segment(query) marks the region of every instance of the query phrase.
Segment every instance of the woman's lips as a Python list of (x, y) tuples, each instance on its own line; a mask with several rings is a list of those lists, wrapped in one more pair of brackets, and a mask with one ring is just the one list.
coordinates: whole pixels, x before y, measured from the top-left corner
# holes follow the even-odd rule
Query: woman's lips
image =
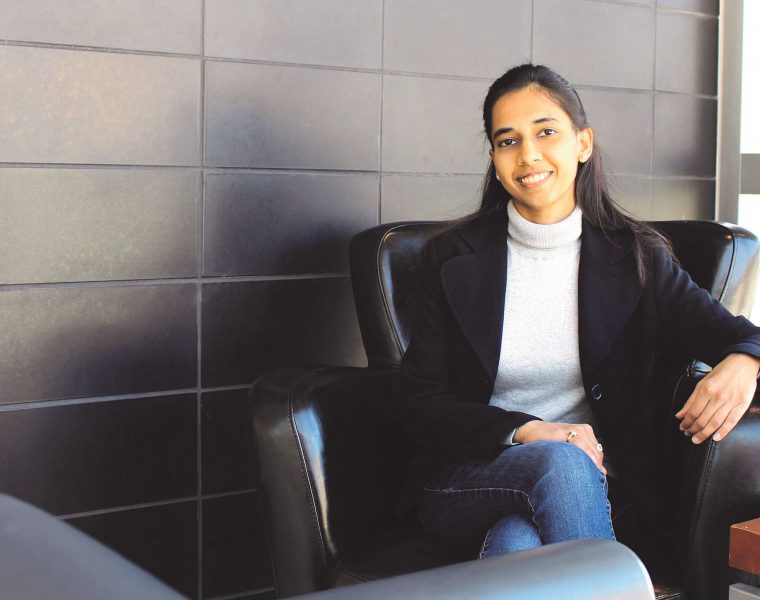
[(544, 172), (536, 173), (521, 177), (516, 178), (517, 182), (524, 187), (528, 187), (528, 188), (540, 186), (542, 184), (547, 180), (552, 173), (552, 171), (546, 171)]

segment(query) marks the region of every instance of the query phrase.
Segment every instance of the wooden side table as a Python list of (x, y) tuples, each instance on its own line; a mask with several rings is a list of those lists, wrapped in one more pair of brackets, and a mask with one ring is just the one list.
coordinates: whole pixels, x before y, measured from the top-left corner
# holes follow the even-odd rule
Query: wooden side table
[[(730, 526), (729, 565), (734, 568), (760, 576), (760, 518)], [(749, 600), (760, 599), (760, 589), (746, 584), (735, 584), (729, 587), (729, 600)]]

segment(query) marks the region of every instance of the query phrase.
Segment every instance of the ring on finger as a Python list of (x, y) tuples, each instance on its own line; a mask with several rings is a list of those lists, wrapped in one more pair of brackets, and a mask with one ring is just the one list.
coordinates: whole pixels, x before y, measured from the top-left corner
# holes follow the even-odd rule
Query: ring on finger
[(568, 433), (568, 435), (566, 441), (568, 443), (575, 438), (578, 437), (578, 433), (576, 431), (572, 430)]

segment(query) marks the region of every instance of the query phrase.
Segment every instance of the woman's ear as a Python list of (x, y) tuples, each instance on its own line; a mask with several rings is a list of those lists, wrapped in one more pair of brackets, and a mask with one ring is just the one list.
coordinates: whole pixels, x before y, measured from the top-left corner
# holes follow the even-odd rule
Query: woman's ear
[(578, 131), (579, 153), (579, 162), (586, 163), (593, 153), (593, 132), (591, 128), (586, 128)]

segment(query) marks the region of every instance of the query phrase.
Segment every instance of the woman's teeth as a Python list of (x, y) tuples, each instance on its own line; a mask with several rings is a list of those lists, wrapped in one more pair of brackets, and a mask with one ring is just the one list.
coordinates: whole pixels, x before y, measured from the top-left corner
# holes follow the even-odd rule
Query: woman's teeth
[(518, 178), (518, 182), (525, 184), (533, 184), (538, 183), (546, 179), (552, 172), (545, 172), (543, 173), (535, 174), (525, 177)]

